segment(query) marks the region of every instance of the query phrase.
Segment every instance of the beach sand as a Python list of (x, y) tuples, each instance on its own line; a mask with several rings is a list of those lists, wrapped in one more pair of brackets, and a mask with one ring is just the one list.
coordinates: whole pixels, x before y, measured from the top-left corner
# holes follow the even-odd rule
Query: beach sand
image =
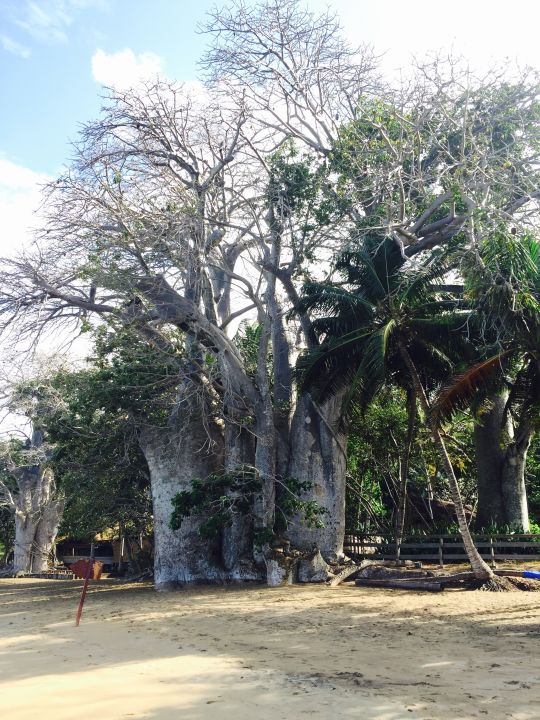
[(540, 593), (493, 593), (450, 590), (437, 594), (353, 587), (296, 586), (273, 589), (262, 587), (195, 587), (168, 594), (156, 594), (151, 586), (106, 580), (91, 585), (80, 628), (73, 625), (82, 582), (20, 579), (0, 580), (0, 717), (6, 720), (208, 720), (289, 720), (311, 716), (322, 719), (353, 718), (364, 720), (466, 720), (470, 718), (533, 720), (540, 719)]

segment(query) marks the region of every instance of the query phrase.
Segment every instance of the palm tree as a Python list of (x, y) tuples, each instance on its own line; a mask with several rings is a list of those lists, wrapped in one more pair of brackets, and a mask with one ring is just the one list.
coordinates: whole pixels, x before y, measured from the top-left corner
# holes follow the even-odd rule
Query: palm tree
[[(500, 437), (504, 434), (504, 446), (501, 450), (499, 467), (491, 467), (490, 493), (503, 492), (506, 518), (509, 526), (527, 529), (528, 519), (524, 475), (527, 451), (533, 435), (540, 425), (540, 258), (537, 238), (527, 234), (521, 236), (502, 230), (490, 237), (473, 257), (473, 264), (466, 275), (468, 290), (476, 306), (477, 325), (483, 328), (484, 344), (492, 349), (490, 355), (473, 364), (446, 385), (435, 400), (435, 413), (440, 423), (456, 410), (488, 400), (498, 415), (498, 425), (493, 436), (488, 438), (495, 447), (502, 445)], [(485, 432), (488, 436), (492, 429), (488, 427)]]
[(336, 264), (336, 270), (343, 280), (335, 283), (312, 283), (305, 288), (298, 310), (305, 312), (310, 311), (318, 315), (312, 325), (321, 342), (300, 357), (298, 367), (304, 381), (322, 394), (335, 393), (341, 387), (348, 386), (347, 400), (366, 408), (385, 384), (392, 383), (404, 388), (413, 400), (408, 403), (411, 427), (419, 403), (430, 429), (448, 479), (459, 527), (467, 554), (476, 578), (483, 581), (493, 579), (493, 573), (478, 553), (469, 531), (459, 487), (437, 418), (433, 415), (429, 395), (441, 378), (448, 375), (453, 366), (452, 357), (472, 358), (473, 348), (463, 331), (471, 315), (470, 306), (442, 287), (440, 282), (452, 269), (453, 263), (450, 254), (435, 250), (420, 264), (407, 263), (392, 239), (363, 238), (360, 248), (353, 248), (341, 255)]

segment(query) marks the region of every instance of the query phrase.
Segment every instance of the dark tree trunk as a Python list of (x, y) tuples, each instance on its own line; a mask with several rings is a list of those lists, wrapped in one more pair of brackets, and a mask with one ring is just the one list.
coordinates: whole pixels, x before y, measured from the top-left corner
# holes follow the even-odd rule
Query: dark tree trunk
[(526, 431), (526, 434), (510, 442), (506, 450), (501, 476), (501, 485), (505, 519), (506, 523), (511, 529), (527, 533), (530, 529), (527, 496), (525, 482), (525, 471), (527, 454), (531, 439), (532, 433)]
[(476, 520), (476, 528), (481, 529), (491, 525), (508, 526), (512, 529), (528, 532), (529, 526), (527, 499), (525, 484), (525, 468), (527, 453), (532, 435), (532, 431), (526, 421), (522, 421), (516, 431), (505, 410), (508, 394), (490, 397), (490, 408), (478, 416), (474, 429), (477, 471), (478, 497)]
[(501, 443), (504, 414), (507, 396), (503, 395), (491, 397), (491, 407), (477, 416), (474, 428), (475, 452), (476, 457), (478, 498), (475, 524), (478, 529), (485, 528), (493, 524), (500, 526), (504, 524), (504, 514), (501, 481), (502, 470), (505, 453)]
[[(236, 579), (244, 579), (262, 576), (256, 569), (253, 562), (253, 525), (252, 518), (248, 515), (235, 514), (230, 525), (222, 530), (221, 547), (221, 556), (222, 562), (230, 577)], [(225, 472), (232, 472), (247, 466), (254, 468), (255, 462), (255, 438), (253, 429), (243, 425), (240, 416), (236, 422), (231, 419), (227, 421), (225, 431)]]

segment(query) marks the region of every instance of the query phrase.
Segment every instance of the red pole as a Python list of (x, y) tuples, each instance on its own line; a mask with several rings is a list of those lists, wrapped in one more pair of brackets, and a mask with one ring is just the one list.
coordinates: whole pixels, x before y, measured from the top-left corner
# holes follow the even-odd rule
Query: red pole
[(94, 552), (94, 544), (92, 541), (91, 545), (90, 556), (86, 576), (84, 582), (76, 617), (76, 625), (78, 628), (79, 625), (86, 596), (90, 577), (92, 573), (93, 566)]

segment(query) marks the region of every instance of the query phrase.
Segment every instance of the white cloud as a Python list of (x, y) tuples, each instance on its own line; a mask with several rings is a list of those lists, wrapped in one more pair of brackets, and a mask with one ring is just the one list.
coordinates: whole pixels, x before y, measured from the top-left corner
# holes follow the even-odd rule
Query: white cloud
[(5, 256), (19, 250), (31, 240), (31, 230), (39, 224), (39, 218), (36, 214), (39, 208), (41, 200), (40, 186), (51, 179), (46, 175), (36, 172), (5, 159), (0, 158), (0, 217), (2, 217), (2, 232), (0, 236), (0, 255)]
[(4, 50), (10, 53), (26, 59), (30, 57), (31, 53), (29, 49), (25, 46), (17, 42), (11, 38), (5, 35), (0, 35), (0, 41), (2, 46)]
[(66, 31), (73, 20), (68, 11), (70, 3), (63, 0), (39, 0), (26, 2), (24, 12), (20, 18), (16, 20), (17, 24), (37, 40), (54, 43), (65, 43), (67, 39)]
[(36, 40), (47, 43), (58, 44), (66, 43), (68, 39), (68, 30), (74, 20), (74, 14), (88, 9), (107, 10), (109, 6), (108, 0), (23, 0), (11, 14), (13, 22)]
[(122, 90), (138, 85), (141, 81), (154, 79), (163, 72), (163, 61), (161, 57), (151, 52), (135, 54), (131, 49), (127, 48), (116, 53), (108, 54), (100, 48), (95, 52), (91, 60), (92, 74), (95, 81), (105, 86), (112, 87)]

